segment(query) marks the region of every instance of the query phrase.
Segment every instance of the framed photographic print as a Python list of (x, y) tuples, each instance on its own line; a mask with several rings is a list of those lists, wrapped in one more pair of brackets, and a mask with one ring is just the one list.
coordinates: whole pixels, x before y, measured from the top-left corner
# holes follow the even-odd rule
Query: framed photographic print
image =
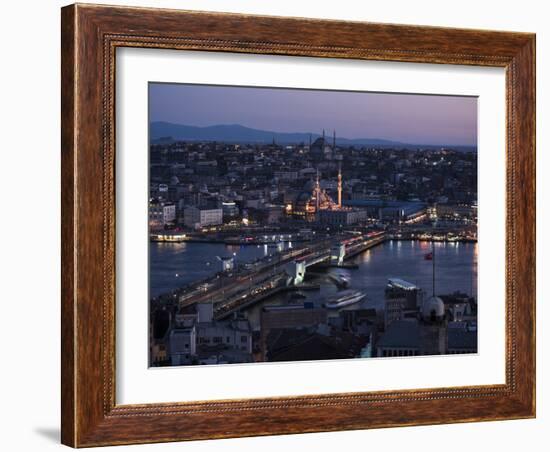
[(535, 38), (532, 34), (75, 4), (62, 9), (62, 443), (78, 447), (535, 417)]

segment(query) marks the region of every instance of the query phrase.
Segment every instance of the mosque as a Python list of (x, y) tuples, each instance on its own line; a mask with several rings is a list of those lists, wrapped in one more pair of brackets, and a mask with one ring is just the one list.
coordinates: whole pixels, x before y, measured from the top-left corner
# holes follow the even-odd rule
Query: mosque
[[(337, 201), (333, 200), (326, 190), (321, 188), (319, 176), (319, 172), (317, 171), (315, 182), (297, 195), (289, 210), (291, 210), (294, 216), (306, 219), (308, 221), (319, 221), (321, 212), (336, 212), (345, 213), (354, 211), (354, 209), (342, 206), (342, 198), (343, 182), (341, 168), (340, 166), (338, 172), (337, 193)], [(336, 145), (336, 133), (334, 130), (332, 146), (328, 144), (323, 129), (323, 134), (312, 143), (310, 138), (310, 152), (314, 158), (323, 159), (331, 159)], [(343, 223), (349, 223), (347, 220)]]
[(311, 134), (310, 139), (309, 147), (311, 156), (316, 160), (320, 161), (323, 160), (331, 160), (335, 157), (334, 153), (336, 149), (336, 132), (334, 129), (332, 140), (332, 145), (328, 143), (328, 141), (325, 136), (325, 131), (323, 128), (322, 136), (317, 138), (312, 144), (311, 139)]
[(342, 187), (343, 183), (341, 169), (338, 172), (337, 195), (337, 201), (334, 201), (325, 189), (321, 188), (318, 171), (313, 187), (306, 189), (298, 194), (291, 206), (291, 211), (294, 216), (305, 219), (307, 221), (318, 221), (324, 223), (336, 225), (340, 224), (345, 225), (353, 224), (366, 219), (366, 211), (347, 207), (342, 205)]

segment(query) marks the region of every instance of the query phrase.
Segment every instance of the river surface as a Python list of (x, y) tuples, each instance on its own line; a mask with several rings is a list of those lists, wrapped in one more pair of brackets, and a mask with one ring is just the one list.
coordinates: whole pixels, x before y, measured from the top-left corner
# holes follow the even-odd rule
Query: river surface
[[(432, 292), (432, 272), (433, 262), (423, 257), (431, 251), (432, 243), (416, 241), (388, 241), (361, 254), (349, 262), (358, 264), (358, 268), (348, 269), (338, 269), (332, 268), (327, 271), (307, 275), (307, 283), (320, 285), (320, 290), (304, 291), (305, 299), (319, 306), (329, 297), (337, 293), (337, 289), (327, 275), (332, 272), (349, 275), (351, 281), (350, 288), (364, 291), (368, 295), (363, 301), (349, 308), (354, 309), (370, 307), (379, 308), (383, 306), (384, 291), (388, 278), (400, 278), (415, 284), (425, 290), (428, 297)], [(170, 291), (194, 281), (205, 278), (222, 269), (218, 256), (234, 256), (237, 262), (249, 262), (277, 251), (262, 245), (229, 246), (215, 243), (150, 243), (150, 295), (154, 296)], [(435, 243), (436, 294), (440, 295), (460, 291), (477, 297), (477, 243)], [(272, 297), (246, 310), (253, 327), (257, 328), (261, 308), (265, 305), (279, 305), (294, 302), (303, 302), (303, 299), (292, 299), (290, 292)]]
[[(225, 245), (221, 243), (209, 243), (187, 242), (180, 243), (150, 242), (149, 249), (150, 273), (149, 290), (152, 297), (176, 289), (198, 280), (206, 278), (220, 271), (221, 267), (220, 257), (227, 257), (234, 256), (236, 263), (250, 262), (263, 257), (276, 254), (276, 248), (265, 245)], [(292, 248), (292, 243), (284, 243), (284, 249)]]

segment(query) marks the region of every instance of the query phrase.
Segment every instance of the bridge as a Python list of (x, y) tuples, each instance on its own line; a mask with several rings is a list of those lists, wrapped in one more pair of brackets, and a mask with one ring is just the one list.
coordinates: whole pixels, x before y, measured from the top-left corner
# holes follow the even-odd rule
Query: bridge
[(198, 303), (210, 302), (214, 304), (214, 318), (222, 319), (243, 308), (254, 304), (279, 292), (302, 286), (307, 268), (320, 264), (327, 264), (337, 267), (343, 265), (345, 260), (349, 259), (385, 241), (387, 235), (383, 232), (373, 232), (366, 234), (345, 234), (334, 239), (322, 239), (297, 248), (286, 250), (245, 265), (236, 270), (224, 271), (175, 292), (180, 308)]

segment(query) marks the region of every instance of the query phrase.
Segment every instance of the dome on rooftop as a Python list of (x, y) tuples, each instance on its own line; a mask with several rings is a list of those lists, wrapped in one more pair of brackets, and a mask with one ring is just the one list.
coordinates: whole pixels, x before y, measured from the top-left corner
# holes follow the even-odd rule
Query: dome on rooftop
[(311, 180), (309, 180), (304, 184), (303, 189), (303, 191), (311, 193), (315, 186), (315, 182)]
[(433, 296), (423, 302), (421, 312), (423, 320), (430, 322), (431, 321), (437, 321), (442, 320), (445, 314), (445, 307), (443, 302), (440, 297)]

